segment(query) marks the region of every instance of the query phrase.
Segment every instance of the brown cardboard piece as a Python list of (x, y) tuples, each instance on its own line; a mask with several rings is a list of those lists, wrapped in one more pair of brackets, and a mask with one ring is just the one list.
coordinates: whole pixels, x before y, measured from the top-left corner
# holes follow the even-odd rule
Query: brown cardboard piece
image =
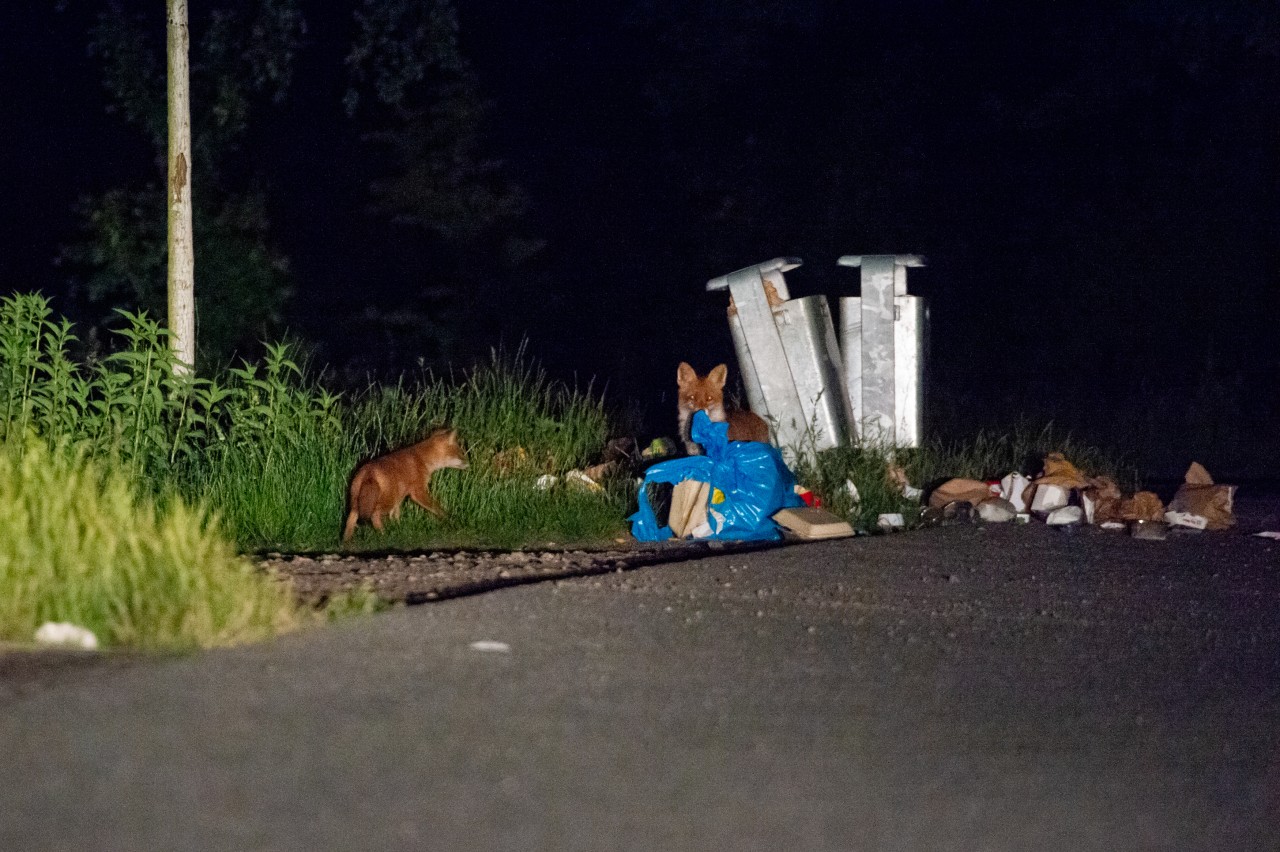
[(1213, 480), (1205, 468), (1197, 462), (1192, 462), (1185, 475), (1183, 485), (1179, 487), (1168, 507), (1170, 512), (1184, 512), (1206, 518), (1205, 530), (1225, 530), (1234, 524), (1233, 503), (1236, 486), (1214, 484)]
[(710, 483), (690, 479), (679, 482), (673, 487), (668, 523), (675, 538), (685, 538), (707, 521), (707, 507)]
[(853, 536), (854, 531), (850, 524), (822, 507), (806, 507), (782, 509), (771, 517), (774, 521), (801, 538), (810, 539), (820, 539)]

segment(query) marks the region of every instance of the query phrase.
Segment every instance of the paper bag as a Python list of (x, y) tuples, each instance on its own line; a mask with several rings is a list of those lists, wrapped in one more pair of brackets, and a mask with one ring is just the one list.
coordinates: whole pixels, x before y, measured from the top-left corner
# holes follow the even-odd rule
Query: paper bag
[(1234, 525), (1233, 502), (1236, 486), (1216, 485), (1205, 468), (1197, 462), (1193, 462), (1186, 473), (1184, 483), (1175, 494), (1169, 505), (1169, 511), (1189, 514), (1206, 518), (1205, 530), (1222, 530)]
[(928, 505), (933, 508), (941, 508), (952, 502), (962, 501), (971, 503), (975, 505), (992, 496), (991, 488), (986, 482), (976, 480), (956, 478), (946, 481), (934, 489), (930, 495)]
[(1133, 497), (1120, 500), (1118, 508), (1118, 519), (1126, 521), (1137, 521), (1141, 520), (1160, 521), (1164, 519), (1165, 508), (1162, 502), (1154, 492), (1148, 491), (1139, 491)]
[(1059, 452), (1047, 454), (1044, 460), (1042, 473), (1026, 487), (1023, 498), (1033, 511), (1050, 511), (1063, 505), (1067, 505), (1067, 501), (1059, 501), (1057, 491), (1051, 492), (1053, 499), (1048, 499), (1044, 493), (1037, 500), (1037, 490), (1044, 490), (1041, 486), (1051, 486), (1065, 493), (1069, 501), (1070, 492), (1088, 487), (1091, 481)]

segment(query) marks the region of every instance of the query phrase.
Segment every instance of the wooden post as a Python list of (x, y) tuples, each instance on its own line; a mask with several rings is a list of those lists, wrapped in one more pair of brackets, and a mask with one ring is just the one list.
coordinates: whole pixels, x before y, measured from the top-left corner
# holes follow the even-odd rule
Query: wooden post
[(191, 374), (195, 363), (194, 259), (192, 222), (188, 4), (186, 0), (167, 0), (168, 114), (168, 223), (168, 316), (171, 346), (176, 358), (175, 373)]

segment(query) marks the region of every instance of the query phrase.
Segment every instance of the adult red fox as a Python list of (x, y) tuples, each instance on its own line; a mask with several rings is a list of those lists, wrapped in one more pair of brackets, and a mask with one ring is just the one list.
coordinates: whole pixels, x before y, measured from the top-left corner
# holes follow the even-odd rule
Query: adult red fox
[(678, 425), (680, 436), (688, 453), (694, 455), (702, 453), (702, 448), (691, 439), (690, 431), (692, 414), (699, 410), (706, 410), (710, 420), (714, 422), (729, 422), (728, 440), (770, 442), (769, 425), (759, 416), (746, 409), (726, 409), (724, 403), (724, 387), (727, 377), (727, 368), (725, 364), (716, 365), (705, 377), (700, 377), (687, 362), (680, 362), (678, 369)]
[(352, 476), (348, 501), (349, 509), (342, 538), (343, 542), (349, 541), (360, 519), (367, 518), (379, 532), (383, 531), (383, 518), (399, 519), (402, 502), (406, 496), (437, 517), (443, 517), (445, 513), (436, 499), (428, 493), (427, 486), (434, 471), (444, 468), (467, 468), (467, 464), (455, 430), (438, 428), (422, 441), (376, 458), (360, 466)]

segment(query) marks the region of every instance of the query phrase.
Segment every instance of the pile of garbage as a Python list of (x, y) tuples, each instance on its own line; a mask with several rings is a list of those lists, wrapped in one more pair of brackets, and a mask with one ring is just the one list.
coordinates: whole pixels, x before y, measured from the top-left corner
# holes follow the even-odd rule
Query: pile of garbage
[(1060, 453), (1046, 455), (1041, 472), (1033, 478), (1016, 471), (994, 481), (956, 478), (945, 481), (930, 492), (920, 520), (926, 525), (977, 518), (987, 522), (1029, 522), (1036, 520), (1054, 526), (1096, 525), (1105, 529), (1128, 530), (1137, 538), (1163, 538), (1168, 529), (1221, 530), (1234, 526), (1233, 504), (1236, 486), (1215, 484), (1207, 469), (1193, 461), (1172, 500), (1166, 506), (1155, 492), (1143, 490), (1126, 496), (1111, 476), (1088, 476)]

